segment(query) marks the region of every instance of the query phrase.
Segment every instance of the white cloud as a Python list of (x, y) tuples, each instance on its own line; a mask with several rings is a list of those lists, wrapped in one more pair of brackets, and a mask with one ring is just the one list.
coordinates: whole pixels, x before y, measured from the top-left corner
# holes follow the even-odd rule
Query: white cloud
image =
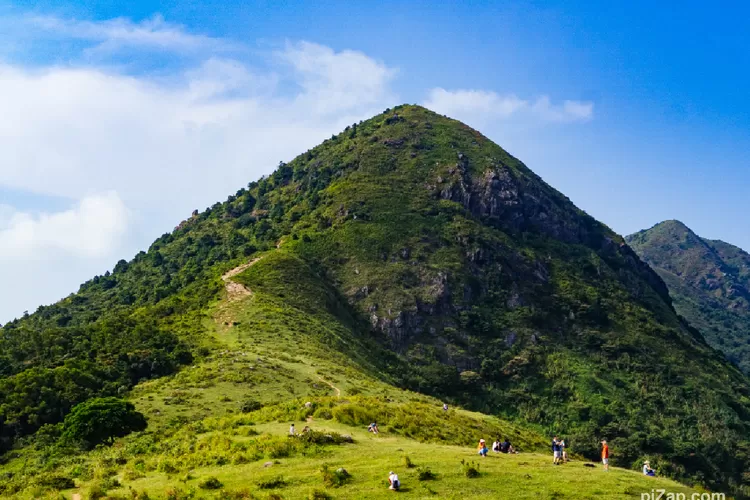
[[(390, 86), (398, 70), (355, 50), (337, 50), (310, 42), (288, 42), (280, 50), (256, 54), (266, 65), (261, 69), (237, 57), (251, 51), (222, 39), (192, 33), (157, 16), (138, 24), (126, 19), (95, 22), (36, 16), (24, 18), (32, 39), (38, 33), (91, 42), (82, 44), (104, 58), (117, 49), (131, 49), (146, 60), (153, 51), (193, 55), (190, 68), (170, 66), (155, 77), (127, 74), (106, 64), (33, 66), (0, 63), (0, 189), (79, 201), (74, 208), (56, 213), (36, 214), (0, 206), (0, 320), (60, 298), (91, 277), (150, 244), (157, 235), (169, 230), (194, 209), (202, 209), (273, 170), (280, 160), (287, 161), (347, 126), (400, 102)], [(546, 96), (533, 101), (481, 91), (432, 89), (426, 106), (470, 123), (495, 120), (557, 122), (585, 121), (592, 117), (593, 104), (573, 101), (553, 105)], [(35, 266), (24, 267), (31, 257), (37, 259)]]
[[(37, 217), (15, 214), (13, 227), (5, 223), (0, 249), (0, 321), (20, 312), (60, 298), (60, 290), (74, 291), (78, 284), (149, 245), (155, 237), (173, 227), (194, 209), (202, 209), (273, 170), (280, 160), (287, 161), (350, 124), (399, 103), (389, 87), (395, 70), (358, 52), (335, 50), (303, 41), (271, 54), (271, 69), (260, 70), (238, 60), (210, 57), (197, 66), (158, 79), (124, 74), (100, 67), (49, 66), (38, 69), (0, 63), (0, 189), (81, 200), (91, 193), (117, 192), (121, 202), (131, 210), (129, 238), (122, 239), (113, 231), (101, 233), (115, 243), (108, 246), (88, 233), (70, 230), (74, 220), (83, 221), (84, 205), (70, 213)], [(14, 248), (58, 248), (69, 257), (54, 260), (65, 272), (50, 272), (39, 265), (28, 273), (17, 273), (14, 264), (25, 259), (5, 242), (12, 234)], [(98, 259), (86, 258), (85, 248)], [(29, 293), (18, 293), (20, 287), (29, 288)], [(46, 280), (45, 288), (32, 285)]]
[(360, 104), (373, 104), (389, 97), (388, 85), (396, 74), (396, 70), (372, 59), (361, 52), (346, 50), (337, 53), (328, 47), (304, 41), (295, 44), (287, 43), (285, 50), (277, 53), (280, 58), (290, 63), (299, 75), (299, 84), (304, 90), (299, 99), (320, 113), (331, 114)]
[(548, 96), (541, 96), (533, 100), (522, 99), (513, 94), (501, 95), (491, 91), (475, 90), (459, 90), (449, 91), (442, 88), (435, 88), (430, 91), (427, 101), (423, 105), (437, 112), (478, 124), (482, 124), (495, 120), (506, 120), (511, 119), (523, 121), (533, 121), (545, 123), (557, 123), (584, 122), (593, 118), (593, 103), (589, 102), (566, 100), (559, 104), (553, 104)]
[(0, 155), (0, 186), (43, 194), (79, 198), (92, 190), (116, 190), (130, 206), (206, 203), (226, 195), (272, 169), (281, 160), (287, 160), (349, 124), (397, 103), (388, 86), (391, 69), (356, 52), (336, 52), (316, 44), (300, 43), (277, 54), (279, 62), (293, 63), (294, 79), (300, 90), (289, 96), (278, 91), (279, 74), (256, 74), (238, 61), (210, 59), (199, 68), (185, 72), (177, 83), (152, 80), (106, 72), (100, 69), (54, 67), (33, 71), (11, 66), (0, 66)]
[(49, 258), (62, 252), (77, 258), (95, 258), (110, 255), (111, 251), (118, 247), (120, 240), (128, 229), (128, 211), (117, 193), (112, 192), (84, 197), (74, 208), (56, 213), (42, 213), (38, 214), (16, 211), (10, 206), (0, 206), (0, 257), (6, 265), (9, 261), (25, 261)]
[(61, 18), (53, 16), (28, 16), (20, 17), (20, 22), (31, 29), (66, 38), (90, 41), (99, 44), (89, 51), (104, 52), (130, 46), (132, 47), (185, 52), (228, 50), (237, 46), (219, 38), (188, 33), (183, 26), (167, 23), (161, 15), (155, 15), (138, 23), (125, 18), (119, 18), (102, 21), (91, 21)]

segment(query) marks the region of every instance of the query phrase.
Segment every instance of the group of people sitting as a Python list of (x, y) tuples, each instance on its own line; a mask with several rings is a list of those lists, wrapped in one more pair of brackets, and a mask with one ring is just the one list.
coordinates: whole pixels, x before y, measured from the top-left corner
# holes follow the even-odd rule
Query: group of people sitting
[[(508, 439), (506, 438), (501, 442), (499, 437), (492, 443), (492, 451), (496, 453), (517, 453)], [(478, 452), (480, 456), (485, 457), (487, 456), (489, 450), (484, 439), (480, 439), (478, 446)]]

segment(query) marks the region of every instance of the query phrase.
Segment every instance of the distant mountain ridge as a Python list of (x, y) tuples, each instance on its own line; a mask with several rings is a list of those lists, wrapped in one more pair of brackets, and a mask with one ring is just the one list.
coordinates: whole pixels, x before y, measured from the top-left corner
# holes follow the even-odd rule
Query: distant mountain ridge
[(709, 344), (725, 353), (727, 357), (746, 373), (750, 373), (750, 254), (738, 247), (722, 241), (702, 238), (680, 221), (670, 220), (658, 224), (651, 228), (626, 237), (628, 243), (662, 278), (670, 289), (676, 310), (703, 334)]

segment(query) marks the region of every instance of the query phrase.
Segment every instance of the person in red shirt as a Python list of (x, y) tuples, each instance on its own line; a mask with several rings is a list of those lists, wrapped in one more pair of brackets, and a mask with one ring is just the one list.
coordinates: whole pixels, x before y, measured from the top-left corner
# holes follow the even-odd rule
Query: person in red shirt
[(609, 448), (606, 440), (604, 440), (600, 443), (602, 443), (602, 461), (604, 470), (607, 471), (609, 470), (609, 464), (608, 466), (609, 456)]

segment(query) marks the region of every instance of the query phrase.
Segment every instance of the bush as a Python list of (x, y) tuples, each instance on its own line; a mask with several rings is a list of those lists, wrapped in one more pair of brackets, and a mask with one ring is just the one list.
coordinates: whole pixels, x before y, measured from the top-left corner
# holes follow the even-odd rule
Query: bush
[(137, 411), (132, 403), (113, 397), (95, 398), (76, 405), (64, 419), (63, 429), (63, 438), (80, 442), (90, 449), (99, 444), (104, 443), (111, 444), (116, 437), (124, 436), (134, 431), (140, 431), (145, 429), (147, 425), (144, 415)]
[(418, 480), (421, 481), (435, 480), (437, 478), (436, 474), (431, 471), (428, 467), (423, 467), (425, 468), (418, 468), (417, 470), (418, 476)]
[(330, 410), (331, 409), (323, 408), (319, 408), (314, 412), (313, 417), (314, 419), (319, 420), (329, 420), (333, 419), (333, 415)]
[(88, 498), (92, 500), (97, 500), (106, 497), (107, 492), (105, 487), (101, 483), (95, 482), (89, 487)]
[(377, 420), (375, 412), (360, 405), (348, 404), (344, 404), (333, 408), (332, 413), (335, 420), (345, 425), (358, 426), (368, 425), (372, 422)]
[(346, 483), (352, 476), (343, 468), (339, 468), (335, 470), (331, 470), (328, 465), (324, 465), (321, 469), (321, 473), (323, 477), (323, 482), (328, 486), (335, 487), (339, 487)]
[(278, 476), (271, 479), (259, 481), (256, 485), (261, 489), (272, 489), (285, 487), (286, 483), (282, 476)]
[(194, 498), (194, 491), (184, 491), (180, 489), (176, 488), (169, 488), (166, 492), (166, 500), (188, 500)]
[(239, 410), (243, 413), (247, 413), (259, 410), (264, 406), (259, 402), (255, 400), (251, 399), (247, 399), (240, 403)]
[(58, 490), (63, 490), (68, 489), (75, 488), (75, 484), (74, 480), (66, 476), (56, 475), (52, 475), (50, 476), (43, 476), (39, 481), (39, 485), (43, 487)]
[(213, 490), (219, 489), (223, 487), (223, 485), (215, 476), (211, 476), (199, 482), (198, 486), (202, 489)]
[(308, 497), (308, 500), (331, 500), (332, 498), (329, 494), (323, 491), (318, 490), (314, 490)]
[(480, 476), (479, 465), (474, 462), (468, 462), (462, 459), (461, 463), (461, 467), (464, 474), (467, 478), (476, 478)]
[(415, 466), (415, 464), (411, 461), (410, 457), (405, 455), (403, 458), (403, 463), (404, 467), (409, 468), (414, 468)]
[(238, 490), (222, 491), (212, 498), (216, 500), (254, 500), (258, 498), (251, 493), (250, 489), (242, 489)]
[(351, 438), (335, 432), (326, 433), (318, 431), (311, 430), (298, 436), (298, 439), (305, 443), (314, 444), (341, 444), (345, 442), (354, 442)]

